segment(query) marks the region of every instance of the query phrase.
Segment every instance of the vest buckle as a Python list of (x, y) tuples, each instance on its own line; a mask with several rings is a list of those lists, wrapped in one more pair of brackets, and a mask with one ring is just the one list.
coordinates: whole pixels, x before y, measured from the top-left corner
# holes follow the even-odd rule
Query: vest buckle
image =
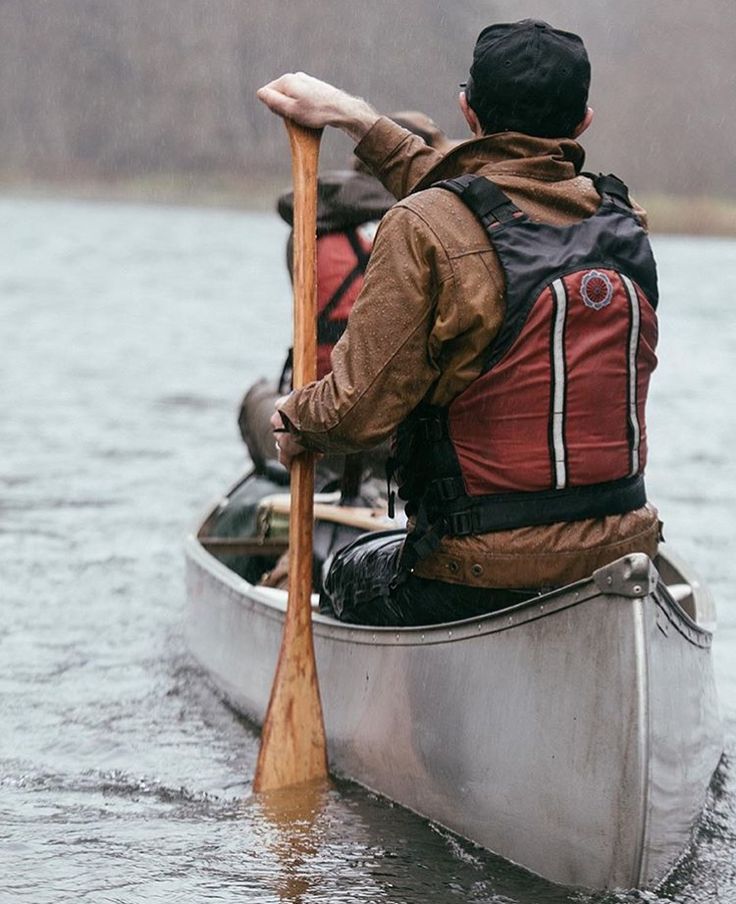
[(473, 512), (470, 508), (465, 510), (451, 513), (446, 516), (446, 521), (448, 528), (448, 533), (454, 536), (467, 536), (474, 533)]
[(437, 498), (443, 502), (451, 502), (463, 495), (463, 488), (460, 481), (454, 477), (446, 477), (435, 479), (432, 483), (432, 487)]
[(435, 417), (428, 418), (421, 418), (419, 422), (421, 433), (425, 441), (434, 443), (442, 440), (447, 436), (440, 419)]

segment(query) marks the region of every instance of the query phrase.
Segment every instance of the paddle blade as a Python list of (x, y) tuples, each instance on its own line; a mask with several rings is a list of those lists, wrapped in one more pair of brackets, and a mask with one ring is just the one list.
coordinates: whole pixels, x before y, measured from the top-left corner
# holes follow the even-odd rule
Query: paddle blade
[(287, 657), (280, 657), (266, 721), (264, 726), (253, 788), (256, 792), (273, 791), (318, 780), (324, 780), (328, 776), (325, 738), (313, 655), (304, 655), (292, 648)]
[(254, 785), (254, 791), (268, 791), (327, 777), (328, 772), (325, 735), (313, 643), (311, 611), (313, 491), (313, 456), (301, 455), (293, 463), (291, 473), (291, 511), (289, 537), (289, 594), (281, 648), (269, 705), (263, 729)]

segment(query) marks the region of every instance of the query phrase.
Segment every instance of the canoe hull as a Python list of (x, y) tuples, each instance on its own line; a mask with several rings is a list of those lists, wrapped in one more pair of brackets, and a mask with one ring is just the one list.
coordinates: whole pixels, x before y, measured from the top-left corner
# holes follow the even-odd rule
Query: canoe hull
[[(642, 556), (616, 562), (590, 580), (494, 615), (427, 629), (380, 629), (346, 625), (315, 615), (314, 638), (332, 770), (371, 789), (552, 881), (594, 889), (652, 886), (670, 870), (688, 844), (722, 748), (708, 632), (698, 628), (667, 593), (649, 560)], [(263, 722), (281, 640), (284, 594), (249, 585), (215, 559), (191, 537), (187, 548), (190, 645), (193, 653), (232, 704), (257, 724)]]

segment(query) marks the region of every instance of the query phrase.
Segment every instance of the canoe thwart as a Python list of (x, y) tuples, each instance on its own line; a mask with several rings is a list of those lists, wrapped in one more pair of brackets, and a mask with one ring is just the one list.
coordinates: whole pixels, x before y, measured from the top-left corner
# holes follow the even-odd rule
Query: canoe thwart
[[(366, 532), (392, 529), (398, 526), (396, 521), (388, 517), (382, 508), (376, 509), (357, 506), (341, 506), (315, 500), (313, 508), (314, 520), (328, 522), (353, 527)], [(290, 497), (285, 494), (274, 494), (266, 497), (259, 503), (258, 518), (258, 533), (264, 537), (276, 537), (287, 532), (291, 507)]]
[(225, 555), (269, 557), (278, 558), (286, 552), (289, 546), (286, 540), (263, 537), (241, 538), (226, 538), (203, 536), (198, 539), (204, 549), (217, 557)]

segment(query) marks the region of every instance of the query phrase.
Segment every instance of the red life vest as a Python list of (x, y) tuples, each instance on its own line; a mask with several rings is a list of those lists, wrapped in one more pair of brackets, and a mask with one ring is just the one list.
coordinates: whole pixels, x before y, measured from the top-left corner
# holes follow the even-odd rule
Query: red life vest
[(349, 230), (327, 233), (317, 239), (317, 307), (318, 311), (317, 334), (317, 379), (321, 378), (331, 370), (330, 355), (335, 344), (345, 330), (349, 314), (363, 286), (365, 272), (372, 247), (375, 230), (369, 223)]
[[(317, 240), (317, 380), (331, 371), (331, 350), (346, 328), (349, 314), (363, 286), (364, 276), (379, 221), (370, 221), (353, 228), (321, 234)], [(293, 349), (290, 348), (279, 381), (279, 389), (283, 395), (292, 389)]]
[(482, 374), (444, 409), (421, 406), (398, 432), (399, 467), (410, 477), (400, 491), (417, 517), (417, 527), (406, 542), (408, 564), (432, 551), (446, 533), (457, 536), (621, 513), (640, 507), (646, 500), (643, 477), (647, 454), (645, 410), (650, 375), (656, 366), (658, 288), (655, 265), (647, 237), (632, 209), (625, 185), (612, 176), (594, 178), (603, 200), (595, 216), (563, 228), (531, 221), (491, 181), (479, 176), (464, 176), (438, 185), (456, 193), (484, 224), (506, 276), (506, 309), (502, 329), (486, 351)]
[(469, 495), (515, 491), (535, 491), (601, 483), (639, 474), (646, 465), (645, 407), (649, 378), (656, 364), (657, 323), (653, 307), (628, 277), (611, 269), (595, 268), (560, 276), (540, 292), (516, 340), (498, 362), (455, 399), (449, 407), (449, 431)]

